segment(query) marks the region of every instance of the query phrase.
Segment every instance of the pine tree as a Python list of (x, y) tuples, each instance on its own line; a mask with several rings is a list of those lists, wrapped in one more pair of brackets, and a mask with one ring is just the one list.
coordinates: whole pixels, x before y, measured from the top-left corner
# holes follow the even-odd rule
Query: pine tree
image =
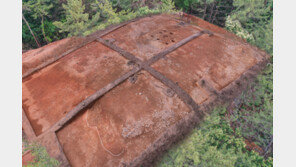
[(135, 18), (135, 17), (144, 15), (152, 13), (170, 13), (174, 11), (175, 6), (172, 0), (160, 0), (160, 5), (154, 9), (150, 9), (146, 6), (138, 9), (134, 11), (128, 10), (122, 10), (118, 12), (118, 9), (113, 8), (112, 3), (108, 0), (94, 0), (92, 3), (88, 2), (88, 14), (85, 10), (85, 6), (82, 2), (82, 0), (69, 0), (67, 4), (62, 4), (65, 11), (66, 17), (65, 21), (54, 22), (54, 25), (60, 29), (60, 32), (67, 32), (69, 36), (83, 35), (84, 36), (94, 32), (98, 30), (104, 29), (108, 26), (112, 24), (117, 24), (123, 21)]
[(66, 32), (70, 33), (67, 35), (70, 36), (82, 35), (83, 32), (87, 30), (90, 25), (99, 20), (100, 16), (101, 15), (97, 14), (94, 16), (93, 16), (92, 20), (89, 20), (89, 14), (84, 12), (85, 8), (85, 5), (83, 5), (82, 0), (68, 0), (67, 3), (68, 4), (63, 4), (63, 8), (65, 9), (66, 19), (66, 21), (65, 22), (57, 21), (59, 22), (54, 22), (54, 25), (61, 29), (60, 32)]
[(96, 0), (93, 4), (93, 8), (102, 14), (100, 15), (105, 18), (106, 20), (107, 18), (107, 23), (114, 24), (118, 23), (120, 22), (120, 18), (118, 17), (118, 13), (116, 13), (116, 10), (112, 7), (112, 3), (107, 0), (99, 0), (101, 1)]

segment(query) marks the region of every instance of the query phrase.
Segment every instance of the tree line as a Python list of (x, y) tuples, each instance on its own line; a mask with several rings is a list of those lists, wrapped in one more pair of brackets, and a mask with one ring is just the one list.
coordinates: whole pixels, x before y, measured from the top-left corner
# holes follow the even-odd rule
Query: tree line
[(129, 20), (139, 16), (156, 13), (160, 13), (171, 12), (175, 8), (173, 0), (153, 0), (149, 1), (141, 0), (22, 0), (22, 17), (23, 21), (22, 28), (22, 37), (23, 49), (36, 48), (57, 40), (72, 36), (84, 36), (96, 31), (102, 29), (111, 24), (116, 24), (126, 20)]
[[(84, 36), (96, 31), (102, 29), (111, 24), (116, 24), (136, 17), (154, 13), (159, 13), (181, 11), (197, 16), (209, 22), (222, 27), (245, 39), (250, 43), (264, 50), (271, 55), (270, 63), (265, 70), (257, 79), (248, 92), (242, 93), (241, 103), (228, 119), (225, 118), (225, 109), (220, 109), (212, 116), (206, 119), (204, 125), (208, 125), (200, 129), (196, 129), (185, 143), (175, 147), (164, 158), (160, 163), (160, 166), (180, 165), (187, 166), (218, 166), (261, 166), (272, 166), (272, 153), (273, 133), (272, 129), (273, 95), (273, 71), (272, 67), (273, 43), (273, 0), (23, 0), (22, 16), (23, 14), (22, 37), (23, 49), (28, 49), (37, 48), (57, 40), (72, 36)], [(249, 152), (245, 149), (244, 139), (254, 143), (261, 148), (262, 152), (258, 153), (253, 151)], [(234, 134), (233, 129), (237, 132)]]
[(209, 22), (225, 28), (236, 33), (243, 38), (246, 38), (249, 42), (260, 45), (269, 50), (273, 48), (267, 48), (270, 44), (264, 44), (267, 37), (270, 43), (272, 36), (272, 12), (273, 4), (272, 0), (23, 0), (22, 15), (23, 20), (22, 29), (22, 34), (23, 48), (27, 49), (32, 48), (36, 48), (47, 44), (51, 42), (71, 36), (87, 35), (97, 30), (103, 29), (110, 24), (114, 24), (140, 16), (152, 13), (156, 13), (169, 12), (173, 10), (183, 11), (190, 14), (195, 15)]

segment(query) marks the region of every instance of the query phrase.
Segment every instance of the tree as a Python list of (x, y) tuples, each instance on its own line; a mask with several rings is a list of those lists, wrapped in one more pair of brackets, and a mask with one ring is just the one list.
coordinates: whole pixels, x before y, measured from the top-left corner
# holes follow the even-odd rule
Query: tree
[[(250, 41), (248, 41), (262, 49), (263, 49), (269, 53), (270, 54), (272, 54), (273, 38), (273, 1), (271, 0), (234, 0), (233, 3), (234, 8), (235, 8), (228, 19), (231, 22), (239, 22), (244, 29), (253, 36), (254, 40)], [(225, 26), (230, 30), (229, 27)], [(236, 31), (232, 32), (236, 33)]]
[(224, 26), (224, 23), (228, 14), (232, 11), (232, 0), (222, 0), (224, 1), (218, 0), (175, 0), (175, 3), (177, 7), (181, 9), (187, 13), (195, 15), (211, 23), (213, 23), (220, 26)]
[(54, 21), (54, 25), (58, 27), (60, 30), (60, 32), (67, 32), (69, 37), (70, 36), (82, 35), (83, 32), (91, 25), (99, 20), (100, 16), (100, 14), (98, 13), (94, 16), (93, 17), (91, 21), (89, 19), (89, 14), (84, 12), (85, 8), (85, 5), (83, 5), (82, 0), (68, 0), (67, 3), (62, 5), (65, 11), (66, 17), (66, 21), (64, 22), (59, 21), (55, 22)]
[[(28, 22), (22, 13), (22, 18), (26, 24), (28, 28), (30, 31), (30, 32), (34, 39), (38, 47), (40, 47), (40, 45), (32, 30)], [(26, 6), (23, 5), (22, 11), (26, 10)]]
[(26, 3), (23, 5), (27, 6), (32, 13), (33, 18), (35, 19), (39, 19), (41, 20), (41, 24), (42, 34), (46, 43), (49, 43), (47, 38), (45, 34), (44, 27), (44, 16), (48, 16), (48, 12), (53, 6), (53, 5), (50, 0), (31, 0)]
[[(124, 0), (69, 0), (65, 2), (58, 0), (23, 0), (23, 7), (28, 8), (23, 13), (26, 19), (26, 23), (30, 23), (30, 28), (28, 28), (27, 24), (23, 24), (23, 31), (22, 35), (24, 44), (30, 44), (30, 47), (35, 47), (35, 42), (39, 36), (40, 41), (38, 45), (39, 46), (46, 43), (63, 38), (66, 36), (73, 36), (88, 35), (98, 30), (103, 29), (112, 24), (116, 24), (140, 16), (157, 13), (171, 13), (175, 7), (173, 1), (174, 0), (155, 0), (151, 1), (141, 0), (130, 0), (132, 1)], [(35, 36), (31, 37), (29, 34), (32, 32), (35, 32)]]
[(107, 21), (107, 23), (111, 24), (115, 24), (120, 22), (120, 18), (118, 17), (118, 13), (116, 13), (116, 10), (112, 7), (112, 3), (111, 3), (107, 0), (99, 0), (101, 1), (96, 0), (95, 1), (92, 5), (94, 9), (98, 12), (100, 12), (102, 17), (104, 17)]
[[(273, 92), (272, 88), (273, 74), (272, 64), (269, 64), (260, 76), (257, 77), (256, 83), (251, 85), (249, 91), (244, 92), (239, 100), (241, 103), (238, 108), (234, 109), (231, 115), (231, 120), (237, 131), (240, 131), (243, 137), (253, 142), (261, 148), (263, 149), (263, 156), (267, 157), (272, 155), (273, 132), (272, 130), (273, 108), (272, 109)], [(272, 9), (273, 7), (272, 0), (234, 0), (233, 4), (235, 8), (231, 15), (227, 19), (226, 24), (226, 28), (241, 37), (246, 39), (251, 43), (264, 50), (268, 53), (272, 55), (273, 45), (273, 29), (272, 25), (273, 19)]]
[(22, 6), (26, 6), (27, 10), (31, 12), (34, 19), (40, 19), (41, 21), (41, 27), (43, 36), (46, 42), (49, 43), (47, 38), (45, 34), (44, 25), (44, 16), (48, 16), (48, 12), (53, 6), (53, 5), (50, 0), (31, 0), (22, 4), (24, 5)]

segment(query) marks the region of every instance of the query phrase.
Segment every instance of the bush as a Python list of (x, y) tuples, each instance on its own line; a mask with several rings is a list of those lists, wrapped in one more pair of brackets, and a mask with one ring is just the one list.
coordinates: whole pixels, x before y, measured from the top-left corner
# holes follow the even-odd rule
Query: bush
[[(239, 99), (240, 103), (231, 115), (231, 121), (237, 132), (241, 133), (242, 136), (250, 141), (255, 143), (263, 149), (263, 156), (267, 157), (272, 155), (273, 131), (272, 133), (273, 125), (272, 126), (273, 118), (273, 67), (270, 63), (259, 77), (258, 75), (256, 82), (251, 85), (247, 92), (246, 90)], [(272, 23), (273, 19), (272, 10), (272, 0), (265, 1), (263, 0), (248, 1), (236, 0), (234, 2), (235, 9), (227, 19), (226, 28), (241, 37), (246, 39), (251, 43), (264, 50), (268, 53), (272, 55), (273, 45), (273, 30)], [(272, 63), (272, 57), (270, 62)]]
[[(234, 0), (232, 5), (236, 8), (232, 12), (228, 19), (229, 22), (235, 22), (241, 26), (248, 34), (251, 34), (253, 39), (248, 41), (251, 43), (264, 50), (272, 55), (273, 47), (273, 0)], [(237, 34), (242, 30), (238, 31), (226, 24), (226, 28)]]
[(26, 167), (57, 167), (61, 164), (58, 161), (53, 158), (50, 157), (47, 152), (45, 148), (36, 143), (28, 144), (26, 141), (25, 143), (25, 151), (31, 150), (31, 152), (34, 157), (34, 162), (29, 163)]
[(246, 90), (239, 99), (239, 103), (237, 107), (232, 111), (231, 116), (231, 121), (237, 132), (241, 134), (245, 138), (259, 146), (263, 151), (261, 154), (266, 157), (268, 156), (272, 156), (273, 130), (273, 90), (272, 65), (270, 64), (265, 70), (250, 87), (247, 92)]
[(248, 167), (253, 166), (272, 166), (272, 157), (266, 160), (257, 153), (253, 151), (246, 150), (244, 140), (242, 137), (234, 135), (234, 132), (230, 125), (228, 120), (225, 117), (226, 111), (225, 107), (215, 109), (211, 115), (205, 118), (204, 122), (200, 126), (200, 128), (195, 128), (191, 134), (187, 138), (177, 145), (172, 148), (165, 154), (163, 159), (157, 164), (158, 166), (169, 167), (175, 166), (178, 167), (196, 166), (207, 167), (219, 167), (223, 166), (227, 167), (240, 166), (244, 166)]

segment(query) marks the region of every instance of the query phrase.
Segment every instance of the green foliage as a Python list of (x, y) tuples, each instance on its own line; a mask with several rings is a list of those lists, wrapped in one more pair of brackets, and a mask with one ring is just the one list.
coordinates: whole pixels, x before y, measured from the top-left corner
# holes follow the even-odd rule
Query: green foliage
[[(272, 130), (273, 114), (273, 73), (272, 64), (269, 64), (265, 70), (250, 87), (247, 91), (243, 93), (240, 99), (240, 104), (233, 112), (231, 116), (232, 122), (236, 128), (237, 131), (240, 132), (243, 137), (252, 141), (263, 149), (264, 156), (272, 156), (272, 150), (273, 134)], [(265, 1), (263, 0), (249, 0), (245, 1), (239, 0), (235, 0), (234, 5), (236, 8), (231, 15), (227, 18), (226, 27), (229, 30), (235, 33), (239, 36), (246, 39), (251, 43), (264, 50), (272, 55), (273, 45), (273, 30), (272, 23), (273, 19), (272, 10), (272, 0)]]
[(263, 155), (268, 156), (272, 156), (272, 152), (273, 132), (273, 79), (272, 65), (270, 64), (264, 71), (261, 75), (259, 75), (256, 82), (252, 84), (248, 90), (243, 93), (240, 99), (240, 103), (231, 115), (231, 121), (235, 128), (236, 126), (236, 131), (240, 133), (243, 137), (252, 141), (263, 149)]
[[(170, 13), (175, 12), (175, 4), (177, 8), (202, 18), (212, 23), (222, 26), (231, 31), (272, 55), (273, 43), (273, 29), (272, 0), (170, 0), (152, 0), (154, 1), (133, 0), (67, 0), (67, 5), (58, 0), (23, 0), (23, 14), (28, 21), (32, 30), (42, 44), (46, 44), (46, 40), (50, 42), (63, 38), (66, 36), (87, 35), (99, 30), (103, 29), (112, 24), (117, 24), (121, 22), (145, 15), (160, 13)], [(230, 116), (230, 120), (225, 118), (225, 108), (216, 109), (210, 117), (209, 115), (199, 128), (194, 129), (192, 133), (188, 138), (177, 145), (167, 153), (159, 164), (159, 166), (208, 166), (212, 167), (219, 166), (272, 166), (272, 147), (271, 145), (273, 132), (272, 129), (272, 102), (273, 98), (272, 71), (272, 65), (269, 65), (247, 92), (243, 93), (240, 99), (240, 103)], [(48, 156), (45, 149), (36, 145), (31, 147), (37, 159), (37, 166), (56, 166), (57, 162)], [(270, 158), (266, 159), (254, 152), (245, 149), (244, 138), (249, 139), (259, 146), (264, 150), (266, 157), (271, 156)], [(22, 31), (23, 43), (27, 44), (31, 47), (36, 47), (35, 41), (29, 31), (28, 27), (23, 22)]]
[(138, 2), (138, 0), (110, 0), (111, 4), (112, 2), (112, 7), (115, 8), (120, 8), (122, 10), (127, 10), (131, 9), (136, 6), (136, 2)]
[(233, 20), (229, 15), (226, 20), (225, 25), (226, 29), (230, 31), (235, 33), (238, 36), (242, 38), (247, 40), (249, 42), (253, 42), (254, 40), (254, 39), (253, 35), (248, 32), (248, 31), (243, 28), (241, 24), (238, 20)]
[(89, 14), (88, 14), (84, 12), (85, 8), (85, 5), (83, 5), (82, 0), (68, 0), (67, 3), (68, 4), (63, 4), (63, 8), (65, 9), (66, 18), (64, 22), (58, 21), (53, 23), (54, 25), (60, 29), (61, 29), (60, 32), (67, 32), (68, 34), (68, 36), (72, 36), (81, 35), (81, 31), (82, 32), (86, 29), (87, 29), (90, 24), (97, 21), (100, 17), (99, 18), (99, 14), (95, 15), (91, 21), (89, 21)]
[(117, 9), (114, 9), (112, 3), (107, 0), (100, 1), (96, 0), (90, 4), (92, 11), (91, 15), (92, 15), (90, 20), (90, 14), (85, 12), (85, 5), (83, 5), (82, 0), (69, 0), (67, 4), (62, 4), (66, 14), (66, 18), (65, 21), (60, 21), (54, 22), (54, 25), (61, 29), (60, 32), (67, 32), (69, 36), (84, 35), (88, 35), (98, 30), (104, 29), (108, 26), (113, 24), (117, 24), (121, 22), (135, 18), (143, 15), (157, 13), (168, 13), (173, 12), (174, 4), (171, 0), (162, 0), (160, 6), (156, 9), (150, 9), (146, 6), (138, 9), (134, 11), (128, 10), (122, 10), (117, 13)]
[[(212, 3), (214, 1), (212, 0), (208, 1), (210, 0), (205, 1), (203, 0), (175, 0), (176, 5), (181, 8), (187, 12), (191, 11), (190, 10), (195, 8), (196, 7), (206, 4)], [(203, 10), (201, 9), (196, 9), (199, 10)]]
[(266, 21), (272, 19), (272, 9), (273, 5), (272, 0), (234, 0), (232, 5), (236, 8), (235, 9), (232, 15), (233, 19), (237, 19), (245, 26), (249, 29), (249, 28), (256, 27), (256, 24), (264, 22), (267, 23)]
[[(119, 1), (115, 0), (69, 0), (64, 3), (58, 0), (23, 0), (23, 13), (38, 41), (43, 45), (56, 40), (61, 39), (67, 36), (73, 36), (88, 35), (98, 30), (105, 29), (108, 25), (117, 24), (121, 22), (145, 15), (160, 13), (170, 13), (175, 12), (174, 8), (175, 8), (173, 0), (158, 0), (152, 1), (130, 0), (123, 0)], [(36, 43), (27, 25), (23, 22), (23, 30), (22, 34), (24, 46), (33, 47), (37, 47)]]
[(104, 29), (108, 26), (113, 24), (117, 24), (124, 21), (133, 19), (144, 15), (160, 13), (171, 13), (175, 12), (174, 9), (174, 3), (170, 0), (161, 0), (162, 4), (156, 7), (158, 8), (152, 9), (148, 8), (147, 6), (141, 7), (134, 11), (128, 10), (121, 10), (120, 12), (116, 12), (116, 9), (113, 8), (111, 4), (108, 0), (103, 1), (105, 2), (99, 1), (95, 1), (92, 5), (93, 9), (102, 14), (103, 20), (99, 22), (94, 26), (89, 27), (88, 29), (84, 31), (83, 35), (88, 35), (98, 30)]
[[(27, 47), (24, 49), (34, 48), (38, 47), (37, 46), (29, 30), (29, 29), (25, 23), (23, 23), (22, 26), (22, 43), (26, 45)], [(34, 25), (36, 24), (30, 24), (31, 28), (35, 34), (36, 35), (37, 33), (35, 32), (40, 32), (41, 35), (41, 28), (37, 25), (39, 24)]]
[(187, 13), (195, 15), (211, 23), (213, 23), (220, 26), (224, 26), (224, 24), (226, 17), (232, 10), (232, 0), (222, 0), (224, 1), (218, 0), (174, 0), (177, 7), (181, 9)]
[[(270, 54), (272, 54), (273, 46), (273, 0), (234, 0), (232, 5), (236, 8), (229, 17), (228, 20), (230, 22), (235, 22), (242, 25), (241, 26), (243, 29), (253, 36), (253, 39), (248, 41), (251, 43), (266, 51)], [(230, 27), (227, 26), (225, 27), (235, 33), (240, 32)]]
[(200, 125), (200, 128), (195, 128), (191, 134), (187, 138), (177, 145), (175, 146), (166, 153), (164, 157), (158, 164), (158, 166), (169, 167), (185, 167), (190, 166), (215, 167), (219, 167), (223, 166), (227, 167), (238, 166), (247, 166), (245, 167), (254, 166), (272, 166), (272, 160), (270, 157), (267, 161), (257, 153), (253, 151), (249, 151), (245, 149), (245, 144), (243, 138), (238, 136), (234, 136), (234, 132), (230, 126), (229, 121), (225, 118), (226, 108), (216, 108), (210, 116), (206, 117), (205, 121)]
[[(243, 137), (252, 141), (263, 149), (264, 156), (272, 156), (272, 150), (273, 134), (272, 130), (273, 112), (273, 73), (272, 64), (269, 64), (265, 70), (257, 79), (255, 83), (250, 86), (250, 89), (242, 94), (240, 100), (240, 104), (233, 112), (231, 116), (232, 122), (236, 128), (236, 131), (240, 132)], [(227, 18), (226, 27), (229, 30), (235, 33), (239, 36), (246, 39), (251, 43), (264, 50), (272, 55), (273, 45), (273, 30), (272, 23), (273, 19), (272, 10), (272, 0), (264, 1), (266, 0), (234, 0), (233, 4), (236, 8), (231, 15)]]
[(162, 13), (170, 13), (174, 12), (175, 5), (173, 1), (171, 0), (161, 0), (162, 3), (161, 4), (160, 9)]
[(37, 19), (43, 16), (47, 16), (48, 15), (50, 10), (53, 6), (53, 3), (52, 5), (51, 0), (31, 0), (27, 2), (24, 2), (23, 4), (23, 8), (24, 8), (32, 12), (32, 17), (35, 19)]
[(38, 144), (34, 143), (30, 144), (26, 143), (25, 148), (26, 146), (25, 151), (30, 150), (31, 150), (31, 152), (34, 157), (34, 162), (29, 163), (31, 164), (26, 165), (26, 167), (58, 167), (60, 163), (56, 160), (55, 159), (50, 157), (47, 152), (46, 149)]
[[(65, 34), (61, 33), (58, 33), (57, 27), (53, 25), (53, 21), (57, 18), (57, 16), (62, 19), (64, 17), (60, 12), (59, 1), (57, 0), (23, 0), (23, 9), (22, 13), (28, 22), (31, 28), (38, 40), (42, 45), (47, 44), (47, 42), (49, 42), (57, 40), (65, 37)], [(27, 48), (32, 48), (37, 47), (37, 46), (34, 39), (29, 30), (26, 24), (23, 21), (22, 28), (22, 43), (29, 47)]]

